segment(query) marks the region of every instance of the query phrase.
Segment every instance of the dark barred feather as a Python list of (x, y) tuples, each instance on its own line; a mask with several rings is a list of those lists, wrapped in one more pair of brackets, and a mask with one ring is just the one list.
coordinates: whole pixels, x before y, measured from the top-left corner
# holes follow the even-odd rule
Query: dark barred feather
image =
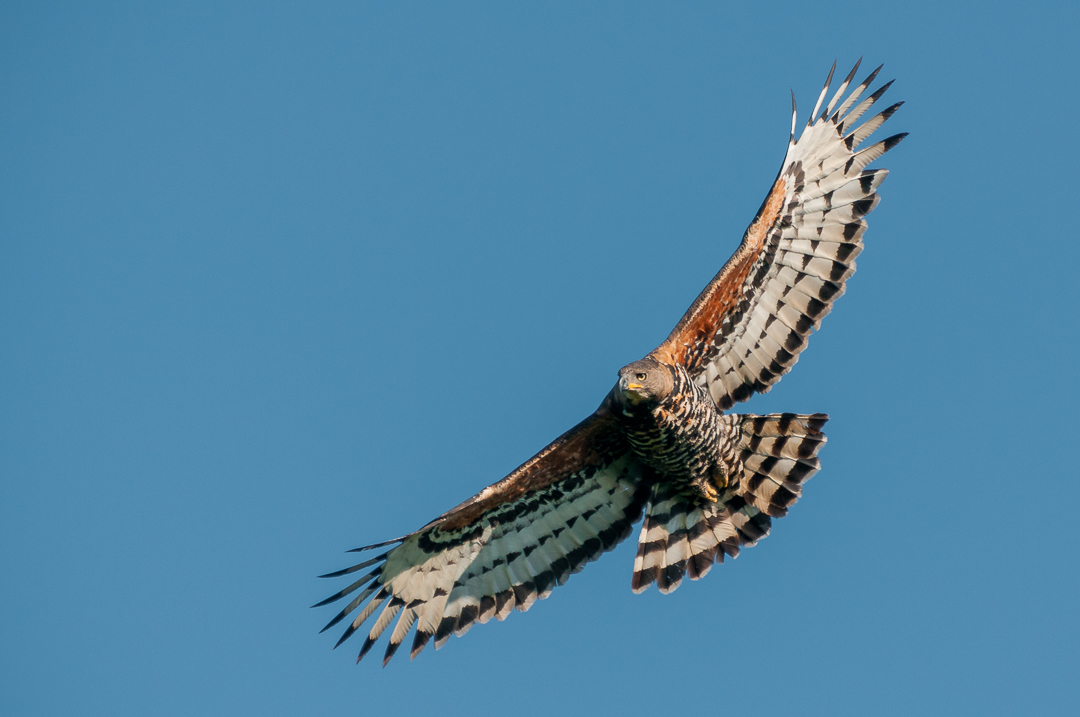
[(704, 576), (715, 562), (723, 562), (725, 556), (736, 557), (742, 547), (750, 547), (770, 532), (772, 518), (784, 516), (801, 495), (802, 486), (821, 466), (816, 455), (827, 440), (820, 430), (828, 419), (826, 415), (773, 414), (764, 416), (736, 415), (728, 417), (730, 426), (736, 431), (739, 456), (736, 475), (714, 504), (672, 482), (659, 482), (653, 486), (640, 535), (631, 586), (637, 594), (655, 582), (662, 594), (675, 590), (685, 575), (694, 580)]
[(855, 270), (868, 215), (880, 201), (877, 191), (889, 171), (865, 168), (907, 136), (900, 133), (863, 149), (859, 146), (903, 104), (896, 103), (852, 130), (855, 123), (883, 94), (891, 82), (858, 102), (878, 73), (879, 67), (833, 112), (835, 105), (844, 96), (857, 70), (857, 63), (821, 114), (817, 113), (828, 93), (832, 72), (802, 133), (796, 141), (794, 108), (789, 146), (775, 183), (737, 251), (700, 295), (664, 343), (654, 353), (682, 364), (701, 385), (707, 387), (721, 411), (769, 389), (795, 365), (810, 336), (845, 290), (846, 282)]
[(338, 577), (375, 565), (371, 572), (315, 606), (322, 606), (359, 592), (323, 629), (329, 629), (359, 609), (337, 644), (349, 639), (369, 618), (376, 617), (359, 651), (358, 662), (393, 624), (383, 661), (388, 663), (415, 624), (415, 635), (409, 656), (414, 657), (434, 638), (436, 649), (452, 635), (463, 635), (475, 624), (504, 618), (513, 610), (525, 611), (537, 600), (547, 597), (552, 589), (630, 535), (634, 523), (639, 519), (649, 486), (642, 479), (644, 469), (622, 449), (597, 465), (585, 465), (556, 449), (520, 469), (531, 475), (556, 467), (564, 477), (513, 497), (492, 506), (475, 520), (455, 527), (453, 517), (490, 496), (490, 488), (422, 530), (396, 541), (398, 545), (379, 556), (325, 577)]

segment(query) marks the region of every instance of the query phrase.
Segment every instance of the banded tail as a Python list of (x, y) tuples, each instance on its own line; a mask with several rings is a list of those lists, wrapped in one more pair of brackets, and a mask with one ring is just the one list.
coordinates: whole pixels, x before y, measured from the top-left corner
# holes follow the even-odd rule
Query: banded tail
[(632, 590), (639, 594), (655, 581), (664, 595), (676, 589), (686, 574), (694, 581), (708, 573), (714, 562), (722, 563), (725, 556), (735, 558), (742, 547), (751, 547), (770, 532), (772, 517), (783, 517), (801, 495), (803, 484), (820, 469), (817, 454), (827, 440), (821, 430), (829, 417), (825, 414), (799, 415), (785, 414), (732, 416), (738, 448), (736, 470), (730, 485), (715, 503), (704, 503), (698, 496), (688, 495), (672, 482), (658, 482), (653, 486), (640, 535), (632, 580)]

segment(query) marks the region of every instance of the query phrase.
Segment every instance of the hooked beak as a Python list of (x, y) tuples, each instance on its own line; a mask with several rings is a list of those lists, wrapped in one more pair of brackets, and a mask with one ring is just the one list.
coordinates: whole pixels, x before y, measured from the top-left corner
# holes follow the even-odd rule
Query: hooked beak
[(621, 391), (627, 399), (636, 404), (642, 397), (639, 391), (643, 388), (643, 384), (636, 382), (632, 382), (629, 378), (624, 376), (621, 379), (619, 383)]

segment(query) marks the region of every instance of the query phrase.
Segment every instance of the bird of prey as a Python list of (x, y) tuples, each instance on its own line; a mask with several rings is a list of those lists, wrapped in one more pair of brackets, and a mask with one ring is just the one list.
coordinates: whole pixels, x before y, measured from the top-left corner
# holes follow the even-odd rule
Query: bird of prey
[(355, 550), (388, 548), (377, 556), (323, 577), (338, 577), (371, 570), (315, 607), (353, 596), (323, 631), (353, 615), (336, 648), (378, 612), (359, 652), (358, 662), (393, 622), (383, 664), (389, 661), (415, 624), (412, 658), (433, 638), (437, 649), (452, 635), (463, 635), (473, 624), (525, 610), (625, 538), (644, 512), (630, 586), (636, 594), (656, 583), (662, 594), (675, 590), (685, 575), (694, 580), (769, 534), (772, 519), (782, 517), (801, 495), (803, 483), (818, 470), (826, 414), (743, 415), (723, 412), (757, 392), (766, 393), (792, 366), (854, 272), (869, 212), (877, 205), (886, 170), (866, 167), (906, 137), (901, 133), (865, 147), (862, 143), (900, 107), (898, 102), (856, 127), (856, 123), (892, 83), (861, 99), (881, 68), (847, 94), (859, 66), (858, 62), (819, 114), (833, 78), (834, 64), (807, 123), (797, 140), (794, 97), (790, 140), (778, 175), (737, 249), (658, 348), (619, 370), (617, 381), (595, 412), (499, 481), (409, 535)]

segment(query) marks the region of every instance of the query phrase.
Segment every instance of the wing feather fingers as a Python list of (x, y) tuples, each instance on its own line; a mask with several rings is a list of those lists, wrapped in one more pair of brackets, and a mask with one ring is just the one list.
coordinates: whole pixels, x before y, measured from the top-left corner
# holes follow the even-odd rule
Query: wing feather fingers
[(377, 559), (380, 563), (371, 574), (332, 597), (337, 600), (371, 582), (332, 622), (331, 626), (360, 609), (338, 644), (350, 636), (378, 610), (383, 609), (365, 638), (361, 658), (401, 614), (390, 636), (384, 661), (389, 661), (414, 625), (417, 629), (410, 656), (415, 657), (432, 639), (438, 648), (452, 635), (464, 635), (475, 623), (503, 617), (515, 608), (523, 610), (625, 537), (641, 513), (648, 485), (643, 479), (644, 470), (629, 454), (623, 438), (602, 409), (507, 477), (402, 541)]
[[(866, 225), (864, 219), (879, 203), (877, 191), (888, 170), (870, 170), (865, 167), (897, 144), (905, 135), (896, 135), (855, 152), (854, 148), (889, 119), (900, 105), (893, 105), (846, 136), (843, 129), (850, 126), (885, 93), (888, 83), (861, 100), (880, 67), (841, 101), (854, 73), (854, 69), (820, 115), (816, 114), (828, 92), (827, 86), (819, 98), (811, 122), (789, 148), (776, 182), (733, 256), (701, 294), (668, 337), (652, 354), (662, 362), (680, 363), (699, 384), (707, 386), (718, 407), (724, 410), (758, 392), (767, 391), (795, 362), (811, 330), (816, 329), (845, 289), (845, 282), (853, 275)], [(792, 342), (770, 334), (772, 342), (762, 338), (774, 324), (780, 324), (803, 338)]]

